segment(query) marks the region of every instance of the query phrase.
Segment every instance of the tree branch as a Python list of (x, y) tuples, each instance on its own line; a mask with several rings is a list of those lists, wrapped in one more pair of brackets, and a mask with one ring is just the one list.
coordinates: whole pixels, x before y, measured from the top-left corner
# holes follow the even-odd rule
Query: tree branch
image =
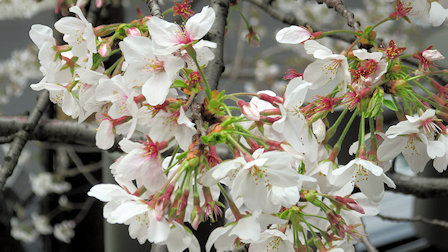
[(0, 190), (3, 189), (7, 179), (12, 173), (17, 164), (18, 160), (23, 149), (30, 137), (33, 133), (36, 127), (44, 112), (50, 103), (49, 99), (49, 95), (48, 91), (43, 91), (38, 95), (38, 100), (27, 121), (17, 131), (15, 135), (14, 139), (10, 145), (9, 152), (5, 155), (4, 160), (0, 169)]
[(376, 215), (382, 219), (391, 221), (402, 222), (419, 222), (427, 224), (429, 224), (442, 227), (448, 229), (448, 222), (446, 221), (435, 219), (429, 219), (419, 216), (408, 218), (399, 217), (385, 216), (381, 214)]
[[(29, 135), (29, 140), (36, 140), (44, 142), (49, 142), (69, 144), (77, 144), (96, 148), (96, 142), (95, 137), (96, 133), (95, 126), (87, 124), (79, 124), (73, 121), (66, 121), (43, 119), (36, 127), (35, 131)], [(0, 137), (3, 137), (15, 134), (23, 128), (26, 123), (26, 117), (0, 117)], [(121, 136), (116, 136), (114, 146), (107, 151), (111, 152), (116, 151), (120, 151), (118, 143), (121, 139)]]
[(439, 197), (448, 198), (448, 179), (444, 178), (435, 178), (417, 177), (409, 176), (399, 173), (397, 173), (391, 170), (385, 174), (393, 180), (396, 185), (396, 189), (387, 189), (396, 192), (407, 194), (411, 194), (417, 197), (422, 198), (434, 198)]
[(162, 13), (160, 7), (158, 3), (158, 0), (146, 0), (146, 4), (150, 10), (150, 11), (152, 15), (157, 17), (162, 18)]
[(214, 10), (216, 15), (216, 18), (207, 36), (208, 40), (216, 43), (217, 47), (212, 50), (215, 56), (215, 58), (208, 64), (205, 75), (210, 86), (211, 90), (217, 89), (220, 78), (225, 69), (223, 57), (224, 36), (229, 6), (229, 0), (211, 0), (210, 5)]
[[(304, 26), (308, 26), (312, 27), (314, 31), (323, 31), (323, 29), (317, 27), (297, 18), (293, 14), (283, 12), (271, 5), (271, 1), (267, 0), (246, 0), (255, 5), (267, 13), (273, 18), (283, 23), (291, 25)], [(356, 39), (336, 34), (328, 35), (328, 37), (351, 43)]]
[(366, 231), (366, 228), (365, 223), (363, 219), (361, 219), (362, 224), (365, 235), (364, 234), (361, 238), (362, 243), (365, 245), (367, 251), (370, 252), (378, 252), (377, 248), (372, 244), (370, 240)]
[(328, 8), (334, 8), (336, 12), (337, 12), (343, 16), (347, 21), (347, 25), (353, 28), (354, 31), (359, 31), (360, 29), (360, 24), (357, 20), (356, 22), (353, 12), (347, 10), (345, 7), (343, 0), (315, 0), (318, 4), (322, 4), (324, 3), (326, 4)]

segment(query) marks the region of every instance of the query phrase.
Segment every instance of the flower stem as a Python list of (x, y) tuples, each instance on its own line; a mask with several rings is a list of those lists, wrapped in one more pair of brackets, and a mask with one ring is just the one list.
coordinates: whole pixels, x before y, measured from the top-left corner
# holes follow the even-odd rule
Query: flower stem
[(344, 139), (350, 127), (358, 113), (358, 110), (355, 110), (346, 126), (343, 131), (343, 132), (335, 145), (334, 144), (333, 150), (330, 156), (329, 160), (333, 162), (334, 163), (337, 156), (341, 148), (342, 142)]
[(225, 198), (228, 203), (230, 208), (232, 212), (235, 217), (236, 221), (237, 221), (243, 217), (239, 210), (230, 196), (227, 192), (225, 188), (219, 183), (217, 183), (218, 186), (221, 192)]
[(211, 100), (212, 96), (211, 90), (207, 80), (202, 69), (199, 64), (197, 60), (196, 53), (192, 45), (190, 44), (185, 48), (187, 52), (192, 59), (196, 66), (203, 80), (206, 87), (205, 88), (205, 92), (208, 99)]
[(373, 30), (380, 25), (390, 20), (393, 20), (389, 17), (387, 17), (383, 19), (373, 26), (372, 29)]
[(345, 109), (344, 109), (336, 121), (328, 130), (326, 134), (326, 136), (323, 142), (323, 144), (328, 143), (328, 141), (332, 138), (336, 131), (338, 127), (348, 110), (347, 108)]

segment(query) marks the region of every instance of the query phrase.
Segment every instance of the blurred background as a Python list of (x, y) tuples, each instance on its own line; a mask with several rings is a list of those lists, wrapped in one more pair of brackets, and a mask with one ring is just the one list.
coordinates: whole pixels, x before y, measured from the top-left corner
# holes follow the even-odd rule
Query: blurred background
[[(8, 181), (6, 190), (0, 194), (0, 251), (124, 251), (148, 251), (151, 245), (140, 246), (137, 241), (130, 239), (125, 226), (107, 224), (103, 222), (101, 202), (87, 197), (86, 193), (96, 183), (112, 181), (108, 167), (117, 155), (113, 153), (103, 153), (93, 148), (47, 143), (29, 142), (12, 177)], [(304, 53), (303, 47), (278, 44), (275, 40), (276, 32), (287, 25), (281, 23), (247, 1), (240, 0), (241, 11), (259, 37), (259, 41), (248, 41), (246, 24), (236, 11), (232, 11), (225, 42), (225, 60), (226, 68), (219, 89), (229, 92), (271, 89), (281, 93), (287, 82), (281, 79), (289, 67), (302, 72), (312, 58)], [(41, 77), (37, 60), (37, 52), (28, 35), (31, 25), (42, 24), (52, 27), (61, 14), (55, 14), (56, 0), (33, 1), (0, 0), (0, 104), (0, 116), (23, 116), (34, 107), (37, 93), (30, 89), (29, 85), (38, 82)], [(381, 251), (448, 251), (443, 237), (448, 237), (448, 229), (409, 222), (393, 222), (377, 217), (366, 217), (364, 221), (372, 243)], [(437, 29), (419, 26), (408, 25), (404, 22), (390, 22), (380, 27), (378, 34), (387, 42), (392, 39), (411, 53), (416, 50), (423, 50), (433, 44), (443, 55), (448, 55), (448, 33), (445, 26)], [(447, 220), (448, 205), (446, 199), (416, 199), (412, 196), (398, 194), (389, 191), (381, 201), (381, 215), (412, 219), (414, 215)], [(347, 28), (344, 19), (332, 10), (311, 0), (276, 0), (274, 6), (324, 30)], [(345, 2), (348, 8), (353, 11), (363, 27), (376, 22), (393, 11), (392, 3), (386, 0), (353, 0)], [(108, 22), (129, 22), (137, 17), (136, 7), (149, 16), (149, 11), (142, 1), (121, 1), (108, 4), (109, 14)], [(346, 48), (347, 42), (326, 38), (322, 43), (336, 51)], [(403, 158), (398, 158), (397, 170), (403, 174), (413, 175)], [(53, 106), (45, 116), (68, 120)], [(51, 229), (45, 234), (37, 232), (33, 227), (37, 224)], [(206, 1), (193, 1), (194, 10), (200, 10)], [(347, 153), (341, 153), (339, 160), (345, 164), (350, 158)], [(172, 1), (164, 0), (161, 9), (172, 8)], [(0, 159), (7, 150), (7, 145), (0, 145)], [(432, 169), (426, 169), (425, 176), (435, 176)], [(364, 251), (364, 245), (358, 244), (357, 251)], [(352, 143), (348, 138), (345, 144), (347, 149)], [(355, 131), (352, 139), (358, 139)], [(447, 65), (446, 60), (439, 65)], [(48, 174), (58, 174), (50, 178)], [(396, 122), (387, 121), (390, 125)]]

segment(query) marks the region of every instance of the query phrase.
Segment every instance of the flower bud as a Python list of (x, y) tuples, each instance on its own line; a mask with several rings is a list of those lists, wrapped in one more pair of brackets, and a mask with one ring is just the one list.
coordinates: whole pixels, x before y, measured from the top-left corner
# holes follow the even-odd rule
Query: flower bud
[(140, 30), (136, 27), (131, 27), (127, 29), (126, 28), (126, 33), (128, 37), (137, 36), (141, 36), (141, 34)]

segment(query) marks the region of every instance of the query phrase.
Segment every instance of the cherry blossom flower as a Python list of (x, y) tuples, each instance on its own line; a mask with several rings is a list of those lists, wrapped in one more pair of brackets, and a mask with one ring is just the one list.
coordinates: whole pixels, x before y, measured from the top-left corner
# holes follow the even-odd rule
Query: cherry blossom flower
[(272, 126), (275, 131), (284, 135), (286, 141), (295, 149), (303, 153), (311, 159), (309, 160), (315, 160), (317, 153), (317, 141), (311, 133), (306, 120), (300, 111), (300, 107), (303, 103), (308, 89), (312, 84), (300, 78), (296, 78), (290, 81), (285, 92), (284, 104), (278, 104), (282, 115), (281, 119), (274, 122)]
[(153, 42), (148, 37), (127, 37), (119, 44), (128, 65), (124, 78), (132, 83), (136, 86), (142, 86), (142, 92), (149, 104), (153, 106), (162, 104), (165, 100), (168, 94), (171, 84), (177, 76), (180, 69), (183, 68), (184, 62), (181, 58), (170, 55), (161, 56), (157, 56), (153, 48)]
[(39, 233), (30, 226), (25, 224), (24, 222), (19, 221), (19, 219), (14, 217), (10, 219), (11, 230), (10, 233), (11, 235), (14, 239), (22, 241), (26, 243), (30, 243), (36, 241), (39, 235)]
[(310, 40), (305, 42), (304, 46), (307, 54), (312, 54), (316, 61), (307, 66), (303, 74), (304, 80), (312, 83), (311, 89), (318, 89), (330, 83), (337, 83), (340, 92), (345, 92), (347, 86), (351, 81), (351, 77), (348, 64), (347, 59), (344, 55), (335, 54), (328, 48), (320, 44), (314, 40)]
[(66, 243), (70, 243), (71, 239), (73, 238), (75, 234), (74, 229), (76, 226), (76, 222), (73, 220), (66, 220), (59, 223), (55, 224), (53, 233), (56, 239), (57, 239)]
[(53, 231), (53, 229), (51, 225), (50, 226), (50, 221), (47, 216), (41, 215), (37, 215), (36, 213), (32, 213), (31, 216), (32, 218), (32, 222), (37, 232), (41, 234), (46, 235), (51, 234)]
[(384, 170), (372, 162), (364, 159), (357, 158), (352, 160), (346, 165), (340, 167), (332, 172), (335, 177), (333, 183), (338, 186), (344, 185), (347, 183), (351, 183), (353, 188), (356, 185), (368, 198), (375, 201), (379, 201), (381, 199), (384, 192), (384, 183), (390, 187), (395, 188), (394, 182), (384, 174)]
[(191, 122), (185, 114), (184, 108), (181, 108), (177, 111), (172, 113), (161, 110), (151, 119), (150, 128), (148, 135), (155, 141), (161, 142), (164, 141), (169, 141), (173, 137), (175, 138), (179, 145), (182, 149), (186, 150), (191, 143), (193, 135), (196, 133), (195, 124)]
[(205, 6), (200, 13), (198, 13), (189, 18), (182, 29), (179, 25), (171, 23), (154, 16), (147, 22), (148, 29), (154, 44), (156, 52), (163, 54), (169, 54), (175, 52), (175, 51), (200, 39), (209, 31), (215, 19), (215, 12), (211, 7)]
[(356, 82), (360, 88), (367, 87), (375, 84), (379, 82), (383, 76), (387, 71), (388, 64), (383, 57), (383, 52), (376, 52), (370, 53), (366, 51), (368, 50), (363, 49), (353, 50), (353, 53), (358, 59), (362, 61), (360, 65), (357, 69), (352, 72), (354, 76), (353, 78), (353, 82)]
[(38, 196), (45, 196), (50, 193), (56, 193), (60, 194), (65, 192), (71, 189), (71, 184), (67, 182), (63, 181), (59, 181), (50, 173), (46, 172), (42, 172), (38, 174), (33, 176), (30, 176), (31, 188), (34, 193)]
[(119, 142), (121, 148), (126, 154), (118, 159), (113, 165), (113, 174), (121, 180), (136, 180), (138, 187), (144, 186), (150, 195), (154, 194), (157, 191), (164, 185), (167, 179), (162, 169), (162, 164), (159, 151), (165, 147), (166, 147), (166, 143), (152, 142), (150, 138), (147, 141), (139, 143), (124, 139)]
[(378, 149), (378, 159), (381, 161), (391, 160), (402, 152), (410, 168), (415, 172), (422, 172), (426, 163), (431, 159), (444, 156), (445, 147), (442, 141), (434, 141), (433, 137), (439, 130), (439, 128), (433, 121), (436, 110), (428, 109), (420, 116), (406, 116), (407, 120), (390, 127), (385, 133), (387, 137)]
[(92, 24), (89, 23), (84, 16), (81, 10), (78, 6), (74, 6), (69, 9), (72, 13), (77, 14), (79, 18), (71, 17), (64, 17), (59, 20), (55, 23), (55, 29), (64, 34), (63, 38), (68, 44), (72, 46), (73, 55), (82, 58), (86, 57), (88, 53), (97, 53), (96, 44), (96, 38), (93, 29)]
[(269, 252), (274, 251), (291, 252), (295, 251), (293, 245), (286, 235), (278, 230), (272, 229), (266, 229), (261, 235), (259, 240), (250, 244), (249, 249), (251, 251), (265, 251)]
[(263, 153), (264, 149), (259, 149), (253, 153), (254, 161), (247, 162), (240, 158), (219, 164), (211, 169), (201, 177), (201, 181), (202, 185), (211, 186), (230, 175), (233, 177), (231, 183), (231, 193), (234, 198), (242, 197), (246, 207), (252, 210), (265, 210), (268, 208), (273, 209), (273, 206), (265, 206), (269, 203), (274, 204), (272, 201), (268, 201), (268, 193), (272, 190), (272, 186), (283, 187), (290, 187), (298, 185), (301, 180), (301, 176), (290, 166), (293, 160), (292, 156), (285, 152), (273, 151)]
[(238, 239), (246, 243), (260, 241), (261, 235), (269, 224), (281, 224), (285, 222), (285, 221), (271, 215), (263, 214), (259, 211), (255, 211), (250, 215), (242, 218), (236, 222), (231, 223), (223, 227), (216, 228), (210, 235), (207, 241), (206, 246), (206, 251), (209, 252), (214, 244), (215, 249), (219, 252), (231, 250), (235, 247), (232, 244)]

